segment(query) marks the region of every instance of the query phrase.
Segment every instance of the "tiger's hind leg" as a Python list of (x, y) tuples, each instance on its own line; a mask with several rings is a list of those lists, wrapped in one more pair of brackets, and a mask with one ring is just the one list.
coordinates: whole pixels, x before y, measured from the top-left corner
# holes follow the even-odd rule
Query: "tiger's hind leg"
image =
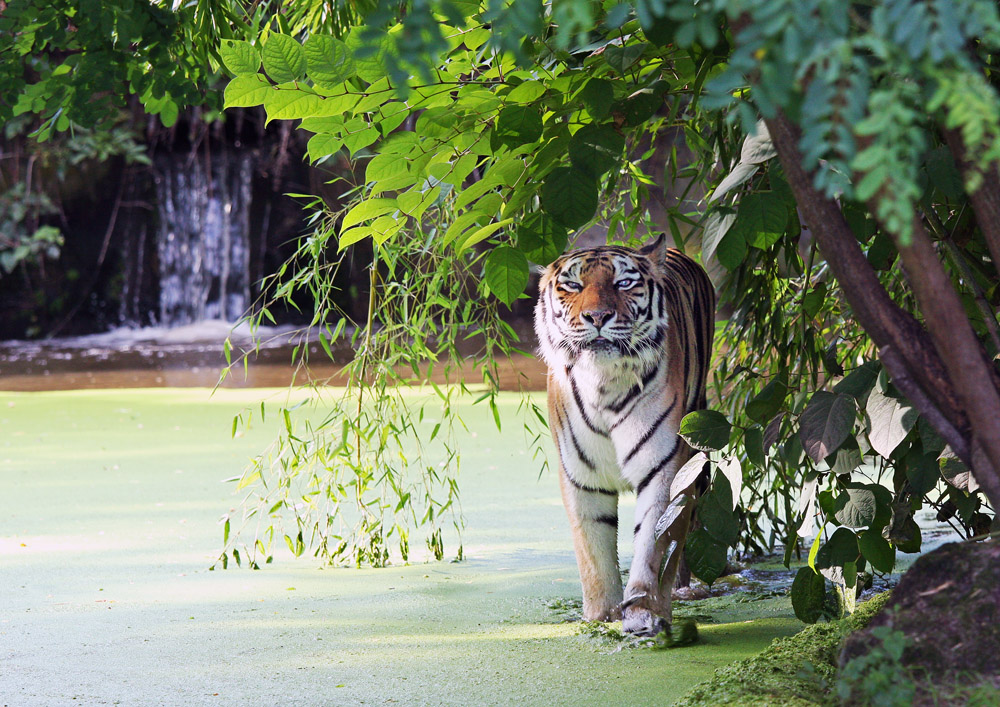
[(621, 618), (621, 605), (623, 594), (617, 553), (618, 497), (617, 492), (582, 487), (570, 480), (560, 464), (560, 484), (563, 501), (570, 523), (577, 562), (583, 590), (583, 617), (589, 621), (616, 621)]

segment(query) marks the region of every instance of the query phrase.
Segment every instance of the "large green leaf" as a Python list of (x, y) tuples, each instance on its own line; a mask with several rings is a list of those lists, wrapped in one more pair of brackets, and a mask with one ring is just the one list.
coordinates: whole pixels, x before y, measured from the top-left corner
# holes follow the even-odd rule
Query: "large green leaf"
[(238, 76), (232, 79), (227, 85), (224, 92), (224, 104), (226, 108), (235, 107), (251, 107), (263, 104), (268, 93), (275, 90), (265, 78), (258, 74), (244, 76)]
[(870, 488), (849, 488), (841, 492), (836, 498), (834, 508), (834, 516), (840, 524), (849, 528), (860, 528), (872, 525), (876, 518), (878, 507), (876, 495)]
[(865, 410), (867, 419), (869, 440), (873, 449), (884, 457), (889, 457), (906, 436), (916, 423), (917, 413), (910, 407), (898, 399), (887, 396), (876, 387), (869, 395)]
[(907, 454), (905, 458), (905, 469), (906, 477), (910, 485), (912, 492), (918, 496), (922, 496), (934, 489), (941, 476), (936, 454), (922, 454), (914, 450)]
[(598, 203), (598, 188), (596, 180), (589, 172), (567, 167), (554, 169), (545, 179), (541, 191), (541, 205), (543, 210), (558, 222), (571, 230), (584, 225), (594, 216)]
[(737, 217), (732, 229), (742, 235), (746, 243), (757, 248), (767, 248), (779, 239), (784, 232), (788, 219), (788, 207), (777, 192), (760, 192), (744, 195), (738, 205)]
[(711, 410), (702, 410), (689, 413), (682, 419), (679, 430), (680, 435), (694, 448), (702, 450), (720, 450), (728, 444), (731, 430), (731, 425), (727, 418), (720, 412)]
[(275, 120), (300, 119), (321, 114), (324, 108), (324, 102), (321, 97), (313, 93), (293, 88), (288, 85), (284, 85), (267, 92), (264, 99), (264, 105), (268, 122)]
[(498, 115), (491, 140), (495, 150), (502, 146), (514, 148), (524, 144), (536, 142), (541, 136), (543, 131), (542, 115), (535, 107), (518, 105), (508, 105)]
[(746, 407), (746, 412), (749, 417), (762, 424), (770, 422), (782, 407), (788, 391), (787, 380), (783, 374), (775, 377), (756, 395), (749, 401)]
[(256, 48), (248, 42), (239, 40), (223, 40), (219, 47), (219, 53), (227, 69), (236, 76), (256, 75), (261, 67), (261, 58)]
[(883, 537), (879, 531), (870, 529), (862, 532), (859, 537), (859, 546), (862, 554), (869, 563), (879, 572), (888, 573), (893, 570), (895, 558), (895, 551)]
[(580, 93), (580, 97), (589, 115), (595, 120), (602, 120), (609, 115), (611, 107), (614, 102), (614, 85), (611, 81), (600, 78), (591, 78), (584, 86)]
[(567, 230), (544, 212), (531, 212), (521, 222), (516, 229), (517, 246), (531, 261), (540, 265), (547, 265), (560, 256), (567, 246)]
[(856, 562), (859, 555), (859, 550), (857, 537), (854, 532), (845, 528), (838, 528), (826, 542), (822, 544), (815, 556), (815, 569), (822, 569), (837, 567), (843, 567), (850, 562)]
[(491, 292), (509, 306), (516, 299), (522, 294), (529, 281), (529, 269), (527, 260), (523, 253), (514, 248), (507, 246), (498, 246), (491, 251), (486, 260), (485, 267), (485, 278)]
[(685, 550), (685, 557), (689, 567), (694, 576), (710, 585), (724, 573), (727, 563), (727, 546), (714, 538), (703, 528), (698, 528), (688, 535)]
[(610, 125), (589, 124), (576, 132), (572, 137), (569, 144), (569, 154), (573, 167), (588, 171), (596, 177), (616, 167), (621, 163), (625, 146), (625, 138)]
[(793, 610), (797, 618), (805, 623), (814, 624), (823, 614), (825, 599), (825, 578), (810, 567), (806, 566), (799, 569), (793, 581), (791, 589), (791, 599)]
[(354, 63), (346, 44), (332, 36), (321, 34), (313, 34), (308, 38), (303, 47), (307, 66), (307, 73), (309, 77), (317, 86), (325, 88), (335, 88), (351, 77), (355, 71)]
[(270, 78), (277, 83), (283, 83), (296, 81), (305, 75), (307, 66), (306, 56), (301, 44), (291, 36), (280, 34), (271, 34), (263, 46), (262, 56), (265, 70)]
[(699, 500), (698, 507), (698, 518), (702, 528), (713, 538), (724, 546), (728, 547), (734, 544), (738, 538), (740, 526), (733, 507), (733, 496), (726, 477), (718, 475), (712, 489)]
[(800, 435), (804, 449), (814, 461), (818, 463), (835, 451), (849, 435), (853, 427), (856, 411), (855, 402), (850, 396), (824, 391), (814, 393), (800, 418)]

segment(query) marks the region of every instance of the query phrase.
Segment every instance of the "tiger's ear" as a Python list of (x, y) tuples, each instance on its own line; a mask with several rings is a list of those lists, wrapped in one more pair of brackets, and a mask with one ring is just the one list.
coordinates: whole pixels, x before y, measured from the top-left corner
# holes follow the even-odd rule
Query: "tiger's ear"
[(648, 242), (639, 249), (639, 253), (649, 258), (658, 264), (664, 262), (666, 258), (667, 243), (665, 233), (661, 232), (652, 240)]

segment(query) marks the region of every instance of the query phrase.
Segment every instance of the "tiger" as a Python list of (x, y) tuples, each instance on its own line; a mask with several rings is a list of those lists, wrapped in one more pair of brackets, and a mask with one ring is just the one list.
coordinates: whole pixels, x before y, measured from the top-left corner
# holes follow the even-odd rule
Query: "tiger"
[[(703, 267), (681, 251), (667, 246), (663, 233), (638, 249), (611, 245), (570, 251), (543, 270), (533, 319), (541, 357), (547, 366), (549, 426), (558, 453), (561, 496), (568, 516), (583, 593), (583, 618), (589, 621), (621, 621), (624, 632), (647, 637), (670, 628), (672, 589), (691, 519), (691, 503), (659, 538), (655, 526), (669, 504), (672, 478), (692, 453), (677, 431), (686, 413), (706, 407), (706, 386), (715, 318), (715, 291)], [(635, 490), (634, 559), (623, 591), (617, 547), (619, 494)]]

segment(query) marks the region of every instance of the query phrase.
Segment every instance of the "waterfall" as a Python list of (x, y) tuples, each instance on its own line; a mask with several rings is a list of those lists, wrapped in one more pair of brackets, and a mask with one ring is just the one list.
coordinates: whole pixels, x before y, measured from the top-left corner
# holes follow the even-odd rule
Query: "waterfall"
[(159, 221), (155, 235), (159, 280), (159, 325), (173, 327), (214, 319), (236, 321), (249, 306), (249, 214), (252, 168), (250, 154), (213, 153), (210, 159), (185, 159), (172, 155), (156, 160), (155, 186)]

